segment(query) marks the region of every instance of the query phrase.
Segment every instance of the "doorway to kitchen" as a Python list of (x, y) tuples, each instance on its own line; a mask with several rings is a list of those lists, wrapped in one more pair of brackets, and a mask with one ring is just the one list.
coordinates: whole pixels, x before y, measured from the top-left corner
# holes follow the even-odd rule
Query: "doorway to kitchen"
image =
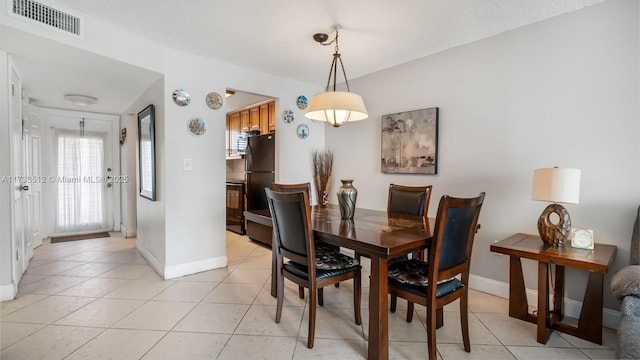
[[(246, 233), (246, 222), (244, 218), (244, 212), (250, 204), (256, 201), (256, 189), (262, 193), (265, 186), (270, 186), (274, 179), (275, 171), (271, 169), (269, 181), (256, 182), (258, 175), (252, 171), (251, 166), (252, 162), (247, 163), (247, 156), (250, 138), (275, 132), (275, 101), (274, 97), (240, 91), (233, 89), (227, 89), (226, 107), (228, 111), (226, 115), (226, 133), (227, 137), (226, 146), (226, 200), (227, 230), (243, 235)], [(274, 158), (274, 152), (261, 152), (261, 156)]]

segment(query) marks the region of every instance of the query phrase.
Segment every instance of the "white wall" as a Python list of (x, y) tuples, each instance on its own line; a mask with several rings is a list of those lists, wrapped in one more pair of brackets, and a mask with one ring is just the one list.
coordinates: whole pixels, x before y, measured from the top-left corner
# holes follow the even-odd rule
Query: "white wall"
[[(334, 150), (334, 173), (330, 202), (335, 203), (340, 178), (352, 178), (358, 191), (358, 206), (382, 210), (386, 208), (386, 192), (389, 184), (432, 184), (434, 191), (429, 213), (434, 216), (441, 195), (472, 196), (486, 190), (487, 195), (480, 219), (483, 227), (476, 238), (472, 266), (472, 274), (508, 283), (508, 258), (489, 253), (491, 243), (516, 232), (537, 233), (536, 222), (546, 203), (530, 200), (532, 172), (535, 168), (556, 166), (582, 168), (580, 205), (567, 204), (574, 226), (595, 230), (596, 242), (617, 245), (618, 253), (605, 279), (605, 307), (618, 310), (620, 306), (608, 291), (611, 274), (628, 262), (630, 240), (634, 211), (640, 203), (639, 22), (638, 2), (634, 0), (617, 0), (590, 7), (427, 57), (351, 81), (352, 90), (362, 95), (369, 110), (370, 119), (335, 129), (327, 128), (326, 146)], [(381, 115), (429, 107), (440, 107), (439, 154), (439, 174), (434, 176), (381, 174), (380, 169)], [(565, 284), (569, 298), (582, 301), (587, 274), (569, 269)], [(527, 288), (536, 288), (536, 268), (532, 262), (525, 261)]]
[[(129, 157), (127, 161), (135, 164), (136, 182), (132, 193), (128, 193), (127, 197), (134, 197), (136, 202), (136, 233), (137, 239), (136, 246), (148, 262), (159, 274), (163, 275), (166, 259), (166, 220), (165, 215), (166, 199), (165, 160), (166, 156), (165, 143), (165, 124), (164, 79), (161, 78), (144, 94), (137, 100), (127, 112), (135, 114), (134, 136), (131, 141), (136, 150), (126, 153)], [(155, 136), (155, 168), (156, 190), (156, 201), (151, 201), (138, 195), (139, 186), (137, 172), (138, 168), (137, 159), (137, 114), (150, 104), (154, 104)], [(132, 191), (131, 187), (126, 187), (127, 192)], [(128, 222), (133, 221), (128, 218)]]
[[(284, 107), (294, 108), (296, 97), (302, 93), (308, 94), (319, 89), (314, 85), (305, 84), (176, 51), (167, 50), (165, 54), (166, 63), (165, 76), (165, 126), (166, 236), (166, 253), (165, 276), (171, 277), (175, 274), (182, 274), (226, 265), (226, 162), (225, 155), (226, 113), (231, 110), (225, 106), (215, 111), (206, 106), (205, 95), (213, 90), (223, 95), (226, 87), (276, 98), (276, 114), (280, 113)], [(296, 166), (290, 174), (283, 170), (291, 168), (288, 164), (309, 163), (311, 149), (323, 145), (322, 128), (317, 131), (316, 137), (303, 142), (296, 141), (295, 126), (286, 126), (279, 118), (276, 127), (277, 167), (276, 180), (290, 182), (303, 178), (307, 181), (311, 180), (310, 167)], [(194, 136), (187, 129), (188, 119), (199, 117), (207, 121), (207, 130), (202, 136)], [(178, 88), (185, 88), (191, 95), (190, 105), (183, 107), (177, 106), (170, 99), (171, 93)], [(185, 157), (192, 160), (193, 170), (185, 171), (183, 167)], [(297, 124), (308, 121), (299, 112)], [(290, 149), (291, 144), (296, 145), (295, 149)]]

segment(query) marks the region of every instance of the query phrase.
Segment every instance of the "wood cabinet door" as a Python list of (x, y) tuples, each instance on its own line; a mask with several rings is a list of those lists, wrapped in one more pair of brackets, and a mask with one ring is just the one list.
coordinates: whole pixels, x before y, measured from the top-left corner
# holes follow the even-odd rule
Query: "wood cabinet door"
[(226, 133), (225, 137), (226, 143), (226, 155), (230, 155), (231, 151), (230, 143), (231, 145), (230, 136), (230, 115), (227, 114), (226, 117)]
[(228, 126), (229, 140), (229, 145), (230, 153), (234, 154), (238, 152), (238, 137), (241, 132), (241, 128), (240, 113), (233, 113), (228, 116), (229, 120)]
[(249, 108), (250, 125), (250, 129), (260, 129), (260, 118), (259, 107), (255, 107), (250, 109)]
[(271, 132), (271, 131), (269, 127), (269, 108), (268, 104), (263, 104), (259, 106), (260, 122), (260, 126), (261, 134), (267, 133)]
[(276, 125), (276, 109), (275, 111), (276, 106), (275, 101), (271, 101), (273, 102), (268, 103), (268, 111), (269, 115), (268, 119), (268, 127), (270, 132), (275, 131)]
[(251, 129), (249, 110), (244, 110), (239, 113), (241, 126), (241, 130), (243, 131), (247, 131)]

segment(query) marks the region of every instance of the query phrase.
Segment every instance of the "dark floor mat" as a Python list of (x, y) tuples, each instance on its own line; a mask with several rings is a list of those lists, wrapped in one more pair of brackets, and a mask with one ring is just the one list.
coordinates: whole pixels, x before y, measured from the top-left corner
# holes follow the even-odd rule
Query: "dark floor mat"
[(111, 237), (110, 236), (108, 232), (97, 232), (99, 233), (86, 234), (78, 235), (66, 236), (56, 237), (52, 237), (50, 242), (53, 243), (81, 240), (97, 238)]

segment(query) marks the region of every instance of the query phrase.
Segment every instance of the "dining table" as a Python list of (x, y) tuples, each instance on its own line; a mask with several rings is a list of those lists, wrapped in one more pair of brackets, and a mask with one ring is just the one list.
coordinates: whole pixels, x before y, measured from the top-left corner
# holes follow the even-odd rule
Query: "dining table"
[[(387, 360), (389, 355), (388, 336), (388, 261), (421, 249), (427, 248), (431, 240), (435, 219), (430, 217), (427, 222), (419, 218), (390, 218), (385, 211), (357, 208), (352, 219), (342, 219), (338, 206), (332, 204), (327, 206), (316, 205), (311, 207), (312, 226), (316, 240), (341, 247), (350, 249), (371, 259), (369, 306), (369, 340), (367, 358), (371, 360), (375, 359)], [(245, 219), (267, 226), (272, 226), (269, 209), (245, 211)], [(271, 295), (276, 297), (275, 280), (275, 256), (273, 256)]]

